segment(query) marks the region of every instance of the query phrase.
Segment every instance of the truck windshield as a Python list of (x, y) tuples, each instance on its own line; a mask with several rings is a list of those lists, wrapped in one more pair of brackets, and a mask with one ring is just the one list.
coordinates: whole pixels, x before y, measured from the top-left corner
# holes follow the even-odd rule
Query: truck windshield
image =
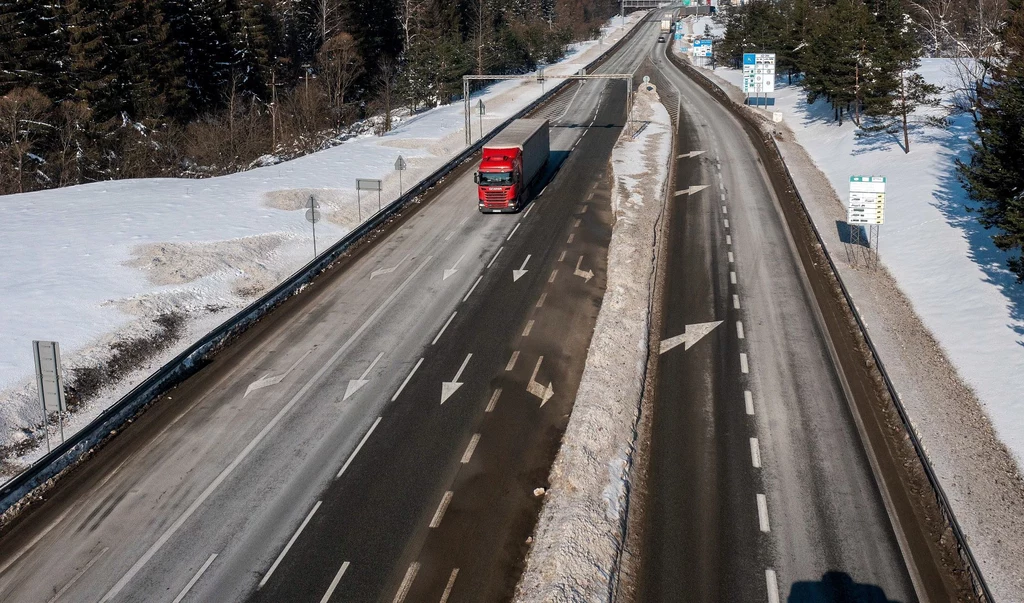
[(479, 175), (479, 183), (485, 185), (502, 185), (511, 183), (512, 179), (512, 172), (481, 172)]

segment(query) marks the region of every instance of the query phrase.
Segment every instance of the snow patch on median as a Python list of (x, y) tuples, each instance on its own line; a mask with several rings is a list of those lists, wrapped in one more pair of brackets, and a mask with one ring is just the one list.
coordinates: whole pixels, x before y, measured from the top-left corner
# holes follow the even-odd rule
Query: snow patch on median
[(647, 126), (634, 138), (624, 132), (613, 150), (612, 163), (614, 178), (612, 200), (615, 222), (609, 247), (608, 282), (572, 415), (552, 470), (546, 498), (522, 580), (517, 589), (516, 602), (610, 601), (619, 553), (624, 541), (629, 475), (647, 361), (651, 297), (654, 284), (657, 232), (664, 207), (665, 190), (672, 147), (672, 128), (668, 112), (653, 93), (638, 92), (635, 103), (635, 117)]

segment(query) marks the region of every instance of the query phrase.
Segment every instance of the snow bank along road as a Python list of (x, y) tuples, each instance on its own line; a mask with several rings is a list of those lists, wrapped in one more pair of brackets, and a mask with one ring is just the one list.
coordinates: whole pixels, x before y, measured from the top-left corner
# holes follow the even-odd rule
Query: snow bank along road
[[(544, 193), (520, 215), (479, 215), (470, 170), (462, 170), (418, 210), (405, 215), (394, 228), (252, 330), (192, 379), (170, 393), (60, 485), (48, 499), (0, 538), (0, 599), (12, 601), (438, 601), (481, 601), (510, 596), (539, 502), (532, 489), (542, 487), (573, 400), (602, 293), (610, 219), (605, 167), (624, 118), (624, 86), (596, 81), (566, 90), (573, 100), (552, 103), (539, 114), (553, 118), (551, 170), (563, 162)], [(656, 24), (647, 22), (600, 71), (632, 71), (656, 40)]]
[(659, 66), (683, 94), (673, 198), (671, 202), (663, 303), (662, 340), (688, 335), (686, 345), (662, 346), (654, 404), (638, 601), (917, 600), (914, 584), (858, 431), (817, 315), (819, 311), (771, 184), (740, 122), (695, 83), (662, 58)]

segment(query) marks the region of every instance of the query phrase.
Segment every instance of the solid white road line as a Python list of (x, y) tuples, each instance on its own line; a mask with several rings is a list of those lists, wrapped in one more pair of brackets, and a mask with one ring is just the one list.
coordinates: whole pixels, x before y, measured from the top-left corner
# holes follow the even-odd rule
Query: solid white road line
[(318, 501), (308, 514), (276, 559), (268, 571), (258, 584), (257, 589), (261, 588), (267, 583), (274, 572), (309, 522), (322, 503), (322, 501)]
[(337, 361), (378, 317), (387, 309), (390, 304), (430, 262), (434, 256), (428, 256), (395, 290), (348, 339), (323, 366), (289, 401), (214, 480), (207, 487), (197, 498), (165, 531), (161, 536), (136, 562), (128, 571), (101, 599), (101, 603), (108, 601), (117, 595), (127, 584), (148, 562), (219, 486), (244, 460), (266, 436), (313, 386), (319, 379), (331, 369)]
[(529, 335), (535, 322), (533, 319), (529, 320), (526, 326), (522, 335), (524, 337), (530, 336)]
[(429, 525), (430, 528), (437, 528), (440, 524), (453, 496), (453, 491), (448, 490), (444, 495)]
[(747, 356), (745, 353), (740, 353), (740, 358), (741, 372), (745, 374), (749, 372)]
[(558, 269), (554, 270), (549, 278), (548, 282), (551, 283), (555, 280), (558, 271), (556, 270)]
[(750, 444), (752, 463), (753, 468), (761, 468), (761, 459), (758, 440), (755, 436), (754, 438), (750, 438)]
[(173, 603), (180, 603), (183, 599), (202, 576), (216, 558), (217, 554), (215, 553), (211, 555), (172, 602)]
[(740, 309), (740, 302), (739, 297), (737, 294), (733, 294), (733, 304), (735, 309)]
[(405, 387), (411, 379), (413, 375), (422, 363), (424, 359), (420, 358), (414, 366), (392, 398), (391, 401), (394, 402), (401, 393)]
[(730, 271), (730, 281), (733, 285), (737, 283), (736, 274), (734, 271)]
[(517, 350), (512, 353), (511, 357), (506, 366), (505, 371), (511, 371), (514, 367), (519, 356), (519, 351)]
[(392, 603), (403, 603), (419, 570), (420, 566), (419, 562), (413, 562), (408, 569), (397, 593)]
[(460, 568), (454, 568), (450, 576), (449, 580), (443, 593), (439, 603), (447, 603), (448, 599), (450, 595), (457, 577)]
[(768, 601), (770, 603), (779, 603), (780, 601), (776, 572), (772, 569), (766, 569), (765, 572)]
[(742, 321), (737, 321), (736, 323), (737, 335), (738, 339), (744, 339), (744, 330), (743, 326)]
[(482, 275), (480, 275), (471, 288), (462, 301), (465, 302), (475, 289), (482, 279)]
[(473, 454), (477, 446), (480, 439), (480, 434), (474, 434), (471, 439), (462, 457), (461, 462), (462, 464), (466, 464), (470, 461)]
[(493, 411), (495, 407), (502, 390), (501, 388), (496, 388), (491, 397), (485, 411), (489, 413)]
[(498, 248), (498, 250), (487, 265), (486, 268), (490, 268), (500, 254), (503, 249), (503, 246)]
[(728, 262), (730, 263), (734, 263), (734, 257), (733, 252), (729, 251), (728, 254)]
[(546, 292), (543, 292), (538, 301), (536, 305), (537, 309), (543, 307), (544, 302), (546, 298)]
[(749, 391), (744, 391), (744, 397), (746, 413), (748, 415), (754, 415), (754, 410), (752, 393)]
[(512, 231), (508, 236), (506, 240), (509, 241), (516, 232), (518, 229), (520, 225), (521, 224), (517, 222)]
[(455, 317), (458, 311), (455, 311), (449, 318), (435, 337), (431, 345), (436, 345), (436, 344), (449, 325)]
[(327, 603), (337, 587), (340, 581), (350, 564), (351, 562), (345, 561), (335, 576), (321, 600), (320, 603)]
[(758, 513), (760, 531), (767, 533), (770, 531), (767, 502), (765, 494), (758, 493), (756, 496), (756, 501)]
[(380, 422), (382, 417), (377, 417), (377, 418), (352, 452), (336, 476), (336, 479), (340, 478), (349, 466), (375, 429)]
[(109, 547), (104, 547), (101, 551), (94, 556), (76, 575), (47, 602), (49, 603), (53, 603), (59, 599), (64, 594), (80, 579), (103, 554), (109, 550)]

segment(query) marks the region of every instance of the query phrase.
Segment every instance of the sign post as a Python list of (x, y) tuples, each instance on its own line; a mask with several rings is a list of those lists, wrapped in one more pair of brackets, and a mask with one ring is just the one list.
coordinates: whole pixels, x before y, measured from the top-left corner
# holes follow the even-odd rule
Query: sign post
[(478, 102), (479, 121), (480, 127), (480, 137), (483, 138), (483, 133), (482, 118), (485, 113), (485, 106), (481, 98)]
[(400, 193), (399, 197), (401, 197), (403, 193), (402, 178), (402, 172), (407, 169), (407, 165), (403, 157), (400, 155), (397, 159), (395, 163), (395, 170), (398, 171), (400, 182)]
[(361, 214), (361, 204), (360, 191), (378, 191), (378, 212), (381, 208), (381, 201), (382, 181), (378, 179), (357, 179), (356, 187), (357, 189), (357, 203), (359, 206), (359, 222), (362, 223)]
[(882, 176), (851, 176), (849, 183), (849, 199), (847, 221), (851, 245), (861, 245), (861, 226), (868, 226), (868, 239), (869, 257), (873, 256), (873, 263), (877, 265), (878, 259), (879, 235), (879, 226), (884, 223), (885, 192), (886, 178)]
[(64, 440), (64, 435), (62, 415), (66, 410), (59, 346), (59, 342), (51, 341), (33, 341), (33, 352), (39, 396), (43, 412), (43, 424), (47, 445), (47, 453), (51, 452), (48, 430), (48, 415), (51, 411), (57, 413), (62, 444)]
[(319, 209), (319, 205), (314, 196), (311, 194), (306, 204), (307, 211), (305, 213), (306, 218), (312, 225), (313, 241), (314, 259), (317, 255), (317, 250), (315, 229), (315, 225), (321, 218), (321, 213)]

